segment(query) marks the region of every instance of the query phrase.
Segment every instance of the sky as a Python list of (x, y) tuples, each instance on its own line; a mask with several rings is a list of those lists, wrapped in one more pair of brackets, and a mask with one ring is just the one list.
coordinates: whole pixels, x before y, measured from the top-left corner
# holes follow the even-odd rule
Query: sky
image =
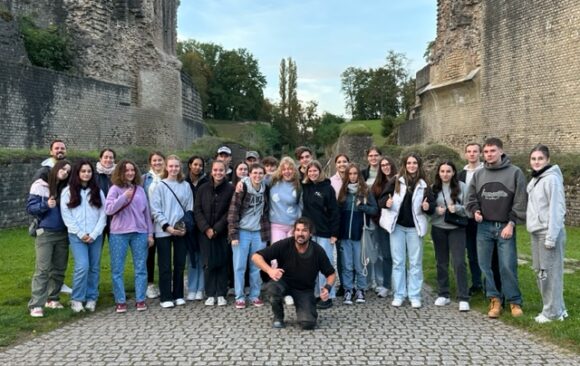
[(423, 55), (427, 45), (436, 36), (436, 0), (242, 0), (182, 0), (178, 12), (178, 40), (194, 39), (198, 41), (216, 43), (227, 49), (246, 48), (258, 61), (260, 69), (267, 79), (267, 85), (264, 91), (265, 96), (274, 102), (278, 102), (278, 74), (281, 59), (291, 57), (297, 65), (298, 77), (298, 98), (303, 101), (317, 100), (319, 113), (327, 112), (348, 117), (344, 104), (344, 96), (341, 91), (340, 74), (349, 67), (372, 68), (383, 66), (389, 50), (405, 54), (409, 60), (407, 68), (411, 76), (425, 65)]

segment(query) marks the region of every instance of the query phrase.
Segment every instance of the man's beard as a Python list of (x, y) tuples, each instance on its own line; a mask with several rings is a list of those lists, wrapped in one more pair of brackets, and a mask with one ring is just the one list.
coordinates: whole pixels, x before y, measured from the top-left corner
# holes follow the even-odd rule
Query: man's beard
[(296, 243), (300, 246), (304, 246), (308, 245), (309, 241), (310, 240), (303, 236), (298, 236), (297, 240), (296, 238)]
[(65, 153), (59, 153), (56, 155), (56, 159), (58, 160), (62, 160), (66, 158), (66, 157)]

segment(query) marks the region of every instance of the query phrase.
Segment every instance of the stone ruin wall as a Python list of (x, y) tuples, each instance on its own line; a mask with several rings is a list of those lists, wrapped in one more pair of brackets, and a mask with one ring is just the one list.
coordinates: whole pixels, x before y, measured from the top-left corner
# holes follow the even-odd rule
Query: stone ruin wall
[[(14, 139), (7, 147), (42, 147), (55, 136), (72, 135), (67, 142), (72, 148), (91, 149), (97, 146), (120, 146), (133, 145), (177, 149), (184, 149), (204, 133), (199, 95), (189, 78), (184, 78), (180, 71), (181, 65), (176, 56), (176, 29), (178, 0), (94, 0), (90, 1), (0, 0), (0, 5), (16, 16), (30, 16), (38, 25), (65, 24), (73, 38), (77, 56), (75, 63), (76, 76), (23, 66), (16, 52), (8, 57), (2, 57), (0, 61), (19, 63), (5, 68), (14, 72), (0, 76), (0, 106), (4, 107), (2, 122), (7, 125), (6, 134), (12, 129), (18, 136), (24, 123), (31, 131), (20, 140)], [(99, 127), (91, 137), (97, 136), (90, 145), (74, 143), (81, 141), (73, 136), (85, 127), (92, 131)], [(0, 48), (15, 50), (19, 40), (3, 32), (0, 36)], [(31, 115), (26, 105), (44, 105), (43, 113)], [(0, 19), (0, 28), (14, 29), (15, 25), (10, 25)], [(117, 129), (124, 130), (123, 134), (111, 134), (110, 124)], [(34, 84), (40, 84), (44, 92), (33, 92)], [(32, 75), (41, 79), (33, 80)]]
[(580, 115), (575, 111), (580, 103), (580, 36), (580, 2), (573, 0), (536, 1), (520, 0), (505, 1), (501, 0), (438, 0), (437, 38), (431, 51), (431, 63), (417, 74), (418, 101), (413, 119), (402, 126), (399, 132), (399, 144), (407, 144), (435, 142), (450, 145), (460, 151), (467, 141), (481, 141), (490, 135), (504, 139), (508, 152), (526, 152), (536, 143), (541, 142), (560, 152), (580, 152)]

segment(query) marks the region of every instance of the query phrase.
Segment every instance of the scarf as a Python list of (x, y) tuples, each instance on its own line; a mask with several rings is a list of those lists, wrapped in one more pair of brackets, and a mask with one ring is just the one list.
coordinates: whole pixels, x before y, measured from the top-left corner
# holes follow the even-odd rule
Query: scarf
[(537, 171), (532, 171), (531, 175), (532, 175), (533, 179), (534, 178), (541, 176), (544, 172), (552, 167), (552, 165), (548, 164), (543, 168)]
[(104, 174), (108, 176), (110, 176), (113, 172), (116, 166), (116, 164), (113, 164), (112, 167), (108, 168), (104, 167), (100, 162), (97, 162), (96, 166), (96, 170), (98, 174)]
[(356, 194), (358, 191), (358, 183), (348, 183), (347, 187), (348, 193), (357, 195)]

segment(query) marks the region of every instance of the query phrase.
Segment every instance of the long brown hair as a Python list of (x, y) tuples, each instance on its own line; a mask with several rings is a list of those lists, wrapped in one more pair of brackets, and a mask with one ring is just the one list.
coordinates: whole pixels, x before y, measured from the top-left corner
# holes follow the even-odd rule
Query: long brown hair
[(118, 164), (116, 166), (111, 176), (111, 180), (113, 184), (121, 187), (127, 186), (127, 182), (125, 181), (126, 164), (130, 164), (134, 167), (135, 171), (135, 177), (131, 183), (137, 185), (141, 185), (141, 175), (138, 167), (132, 160), (124, 159)]
[(70, 165), (72, 169), (72, 164), (67, 160), (60, 160), (55, 163), (54, 167), (50, 171), (48, 177), (49, 192), (50, 196), (54, 197), (57, 202), (59, 202), (61, 193), (68, 183), (71, 174), (69, 173), (64, 180), (58, 180), (58, 174), (59, 170), (63, 169), (66, 165)]
[(70, 199), (67, 205), (70, 208), (78, 207), (81, 203), (81, 197), (80, 193), (82, 186), (80, 178), (80, 171), (84, 165), (89, 165), (92, 172), (91, 178), (87, 184), (88, 189), (90, 189), (90, 195), (89, 202), (93, 207), (101, 208), (103, 203), (102, 202), (100, 194), (100, 189), (97, 183), (96, 176), (96, 172), (94, 167), (90, 161), (86, 159), (82, 159), (76, 163), (72, 168), (69, 181), (69, 185)]
[(368, 193), (368, 187), (361, 173), (361, 171), (358, 165), (351, 162), (347, 167), (341, 188), (339, 192), (338, 202), (342, 203), (346, 201), (346, 199), (348, 192), (348, 186), (350, 183), (349, 175), (351, 170), (355, 169), (357, 173), (357, 197), (363, 200), (367, 197)]
[[(401, 166), (398, 173), (397, 177), (402, 177), (407, 185), (411, 187), (415, 186), (421, 179), (425, 181), (425, 183), (429, 184), (426, 174), (424, 170), (422, 160), (418, 154), (414, 153), (410, 153), (403, 157), (401, 162)], [(418, 166), (417, 172), (414, 176), (409, 174), (406, 168), (406, 164), (409, 158), (413, 158), (417, 160)], [(395, 186), (395, 192), (400, 194), (400, 183), (399, 179), (396, 179)]]
[[(376, 178), (371, 188), (373, 195), (378, 198), (382, 193), (385, 187), (390, 180), (396, 175), (397, 169), (395, 161), (390, 157), (384, 155), (379, 162), (379, 167)], [(390, 164), (390, 173), (387, 177), (382, 171), (381, 165), (385, 161)]]

